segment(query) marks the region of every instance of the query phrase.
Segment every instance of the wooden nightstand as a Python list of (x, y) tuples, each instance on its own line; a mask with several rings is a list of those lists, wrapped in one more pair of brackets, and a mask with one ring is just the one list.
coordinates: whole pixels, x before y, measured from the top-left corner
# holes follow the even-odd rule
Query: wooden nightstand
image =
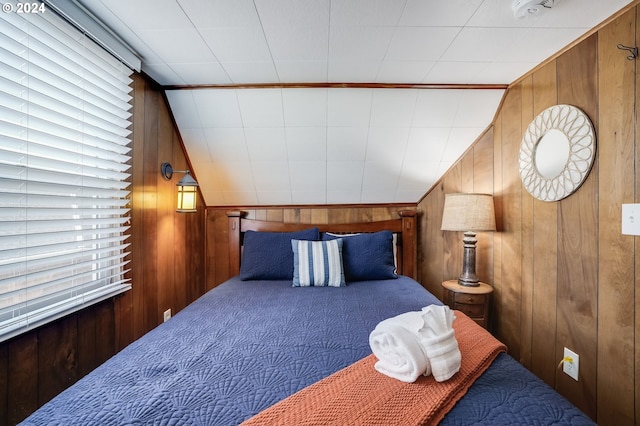
[(488, 284), (480, 282), (478, 286), (463, 286), (459, 284), (457, 280), (450, 280), (441, 283), (445, 290), (444, 301), (450, 308), (458, 310), (466, 314), (484, 328), (488, 328), (490, 298), (494, 288)]

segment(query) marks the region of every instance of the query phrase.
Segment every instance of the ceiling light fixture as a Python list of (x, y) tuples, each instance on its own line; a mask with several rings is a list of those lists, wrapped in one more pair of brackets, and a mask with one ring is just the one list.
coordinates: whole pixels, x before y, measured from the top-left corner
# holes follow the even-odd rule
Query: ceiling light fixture
[(516, 18), (521, 19), (531, 15), (535, 15), (546, 9), (550, 9), (559, 0), (513, 0), (512, 7), (514, 14)]

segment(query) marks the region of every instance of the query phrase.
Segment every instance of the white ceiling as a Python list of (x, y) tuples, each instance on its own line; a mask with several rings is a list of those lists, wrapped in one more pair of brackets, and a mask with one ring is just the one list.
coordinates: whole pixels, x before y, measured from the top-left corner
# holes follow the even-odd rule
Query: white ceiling
[(498, 85), (506, 86), (632, 1), (628, 0), (556, 0), (553, 8), (521, 20), (515, 18), (508, 0), (79, 0), (143, 56), (142, 70), (168, 89), (180, 86), (312, 83), (392, 83), (462, 85), (455, 88), (344, 88), (332, 87), (202, 88), (166, 90), (169, 101), (207, 206), (417, 202), (490, 124), (504, 92)]

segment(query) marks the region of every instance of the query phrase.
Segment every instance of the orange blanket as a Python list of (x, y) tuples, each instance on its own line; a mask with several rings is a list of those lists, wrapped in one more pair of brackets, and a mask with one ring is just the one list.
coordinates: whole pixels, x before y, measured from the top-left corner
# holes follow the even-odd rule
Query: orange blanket
[(438, 423), (464, 394), (477, 378), (487, 369), (499, 352), (505, 351), (506, 347), (464, 314), (456, 310), (456, 319), (453, 325), (462, 357), (460, 371), (447, 381), (439, 383), (430, 376), (421, 376), (413, 383), (405, 383), (379, 373), (373, 368), (377, 359), (373, 354), (292, 395), (244, 422), (242, 426), (269, 425), (297, 426), (310, 425), (385, 425), (425, 425)]

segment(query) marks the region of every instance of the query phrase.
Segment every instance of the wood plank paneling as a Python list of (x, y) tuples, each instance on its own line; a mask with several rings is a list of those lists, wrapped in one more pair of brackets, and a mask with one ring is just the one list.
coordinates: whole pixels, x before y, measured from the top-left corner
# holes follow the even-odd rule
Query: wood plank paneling
[[(207, 214), (209, 219), (207, 223), (207, 236), (209, 236), (212, 229), (216, 237), (214, 240), (215, 254), (215, 266), (216, 268), (214, 276), (215, 280), (208, 283), (210, 288), (211, 288), (225, 281), (230, 275), (228, 255), (228, 228), (227, 220), (226, 216), (210, 214), (211, 210), (209, 210)], [(214, 226), (211, 228), (211, 220), (214, 220)]]
[(627, 45), (635, 42), (636, 21), (635, 12), (631, 11), (618, 19), (614, 25), (609, 25), (598, 32), (598, 53), (599, 127), (598, 160), (600, 170), (598, 184), (598, 239), (600, 247), (598, 259), (597, 382), (597, 420), (610, 424), (631, 424), (634, 420), (634, 391), (633, 358), (628, 355), (634, 353), (634, 261), (633, 256), (634, 242), (632, 237), (621, 235), (621, 203), (634, 201), (634, 171), (635, 65), (615, 46), (619, 43)]
[[(188, 223), (194, 214), (181, 214), (173, 217), (173, 221), (171, 241), (173, 242), (173, 248), (168, 253), (174, 257), (170, 262), (173, 266), (171, 281), (171, 287), (172, 299), (165, 300), (164, 307), (170, 307), (177, 312), (187, 306), (192, 299), (194, 292), (198, 291), (194, 289), (194, 280), (189, 272), (192, 267), (189, 263), (188, 253), (193, 253), (194, 247), (189, 239), (179, 238), (182, 235), (198, 235), (195, 230), (190, 229)], [(185, 170), (189, 168), (183, 155), (177, 135), (173, 132), (173, 140), (171, 144), (173, 148), (171, 164), (174, 166), (176, 170)], [(172, 216), (176, 202), (176, 198), (170, 198), (170, 211)], [(177, 198), (177, 189), (174, 182), (172, 188)], [(182, 282), (186, 287), (183, 291), (181, 288)]]
[[(640, 325), (640, 309), (635, 308), (635, 320), (634, 329), (636, 329), (634, 346), (635, 364), (634, 375), (636, 424), (640, 423), (638, 419), (640, 411), (640, 334), (637, 330)], [(635, 84), (636, 89), (635, 96), (636, 114), (635, 139), (637, 142), (640, 132), (640, 108), (637, 107), (640, 103), (640, 72), (636, 63)], [(639, 289), (640, 283), (640, 252), (637, 248), (638, 244), (638, 238), (634, 238), (634, 256), (635, 260), (634, 275), (634, 287)], [(640, 179), (635, 172), (634, 176), (635, 182), (635, 192), (634, 203), (640, 201)], [(636, 171), (640, 163), (640, 151), (636, 141), (635, 152), (635, 158)], [(640, 23), (640, 8), (635, 8), (635, 16), (636, 28)], [(635, 290), (635, 307), (640, 306), (640, 292)], [(640, 31), (636, 31), (636, 39), (635, 46), (640, 46)]]
[(144, 236), (141, 248), (144, 254), (144, 260), (141, 264), (143, 271), (143, 279), (135, 284), (141, 287), (143, 300), (140, 305), (142, 318), (142, 331), (151, 329), (157, 325), (159, 316), (158, 307), (158, 259), (158, 238), (159, 234), (158, 225), (158, 215), (164, 213), (158, 211), (158, 198), (165, 198), (168, 186), (160, 185), (162, 178), (159, 173), (160, 161), (158, 154), (158, 118), (160, 97), (158, 93), (150, 90), (147, 86), (144, 101), (144, 120), (143, 124), (144, 140), (143, 154), (144, 158), (142, 171), (144, 192), (142, 216), (142, 231)]
[[(556, 353), (550, 364), (555, 365), (557, 360), (562, 358), (564, 346), (580, 354), (580, 382), (575, 381), (556, 368), (556, 387), (572, 402), (595, 419), (596, 407), (592, 402), (596, 394), (596, 354), (590, 349), (597, 345), (597, 263), (588, 261), (576, 262), (576, 253), (580, 253), (584, 259), (595, 259), (598, 255), (598, 237), (596, 232), (583, 232), (590, 229), (594, 230), (598, 228), (597, 205), (598, 166), (597, 161), (587, 179), (577, 193), (558, 202), (557, 320)], [(591, 117), (597, 132), (598, 126), (597, 89), (597, 36), (593, 35), (557, 59), (558, 103), (576, 105)], [(573, 75), (581, 75), (581, 79), (573, 79)]]
[[(419, 278), (425, 288), (442, 300), (444, 295), (441, 283), (445, 281), (444, 274), (444, 244), (443, 231), (440, 230), (441, 226), (444, 196), (444, 188), (442, 184), (438, 184), (431, 192), (418, 208), (423, 212), (418, 216), (419, 230), (418, 246)], [(426, 241), (422, 236), (425, 235), (437, 236), (432, 240)]]
[[(463, 232), (440, 231), (443, 237), (444, 244), (442, 253), (443, 259), (443, 280), (457, 279), (462, 271), (463, 245), (462, 241), (463, 237)], [(462, 165), (459, 161), (450, 169), (443, 181), (443, 196), (449, 193), (457, 193), (462, 192)], [(442, 214), (439, 215), (440, 225), (442, 220)], [(444, 207), (444, 198), (442, 203)]]
[[(473, 192), (480, 193), (493, 194), (493, 169), (492, 164), (494, 152), (493, 149), (493, 131), (491, 130), (482, 135), (473, 148), (473, 172), (472, 174)], [(494, 232), (477, 232), (476, 265), (476, 272), (478, 276), (484, 282), (490, 283), (494, 282), (493, 271), (493, 244)]]
[(328, 209), (319, 208), (317, 209), (312, 209), (310, 212), (310, 222), (308, 223), (329, 223)]
[(115, 343), (114, 304), (110, 301), (98, 303), (93, 309), (83, 310), (77, 313), (77, 326), (78, 330), (77, 343), (77, 376), (82, 377), (87, 374), (109, 358), (111, 354), (115, 353)]
[[(533, 275), (531, 324), (532, 322), (531, 361), (531, 370), (551, 386), (555, 385), (555, 371), (552, 367), (557, 366), (556, 349), (557, 273), (557, 261), (558, 253), (557, 242), (558, 228), (557, 219), (558, 211), (557, 203), (539, 201), (526, 194), (525, 198), (529, 198), (533, 209), (533, 252), (532, 265)], [(528, 111), (525, 119), (531, 119), (547, 108), (557, 104), (557, 67), (555, 61), (538, 70), (532, 76), (533, 92), (532, 116)], [(522, 133), (527, 129), (523, 126)]]
[[(9, 379), (9, 370), (8, 349), (7, 345), (2, 345), (4, 346), (0, 346), (0, 383), (8, 383)], [(8, 419), (8, 386), (0, 386), (0, 419)]]
[(493, 194), (493, 167), (492, 162), (494, 157), (493, 136), (493, 129), (491, 128), (483, 134), (475, 144), (473, 148), (473, 156), (474, 160), (473, 165), (473, 191), (477, 193)]
[[(156, 177), (157, 193), (155, 219), (155, 237), (151, 236), (150, 241), (154, 244), (157, 257), (156, 262), (149, 262), (156, 265), (156, 283), (157, 303), (156, 307), (150, 306), (155, 315), (154, 324), (160, 324), (163, 320), (165, 311), (172, 308), (175, 304), (174, 277), (175, 264), (174, 253), (184, 249), (184, 241), (175, 241), (174, 234), (176, 226), (175, 222), (180, 220), (177, 216), (174, 221), (177, 196), (176, 183), (185, 175), (181, 173), (174, 173), (172, 180), (165, 180), (158, 171), (162, 163), (170, 162), (174, 170), (186, 170), (186, 161), (178, 162), (174, 157), (173, 124), (170, 119), (167, 109), (164, 105), (164, 99), (159, 93), (154, 96), (154, 105), (150, 110), (157, 115), (157, 134), (151, 136), (157, 138), (155, 145), (150, 143), (157, 156), (155, 164), (151, 161), (147, 162), (149, 174)], [(157, 111), (155, 105), (157, 101)]]
[(464, 156), (460, 162), (461, 179), (460, 186), (460, 192), (469, 193), (475, 192), (474, 187), (474, 180), (473, 180), (475, 169), (474, 171), (475, 159), (475, 149), (471, 149), (468, 155)]
[(501, 246), (503, 259), (512, 259), (512, 261), (501, 265), (501, 281), (496, 281), (494, 298), (501, 298), (500, 311), (498, 315), (498, 320), (501, 337), (508, 348), (511, 355), (516, 359), (520, 359), (520, 336), (521, 322), (520, 311), (521, 279), (522, 273), (521, 262), (522, 246), (521, 225), (522, 221), (521, 210), (522, 187), (519, 177), (518, 168), (519, 142), (522, 136), (520, 109), (522, 104), (521, 97), (521, 89), (518, 85), (511, 91), (511, 95), (505, 101), (502, 110), (502, 137), (512, 142), (503, 145), (501, 150), (502, 178), (499, 189), (495, 190), (494, 197), (500, 199), (502, 206)]
[[(502, 271), (503, 255), (502, 246), (503, 214), (504, 208), (501, 197), (495, 197), (496, 193), (500, 190), (503, 179), (502, 150), (502, 134), (503, 120), (502, 109), (500, 109), (496, 115), (493, 128), (494, 138), (494, 153), (493, 166), (494, 170), (493, 177), (494, 208), (496, 216), (496, 223), (497, 231), (494, 236), (493, 241), (493, 270), (494, 278), (493, 283), (496, 288), (502, 281)], [(491, 322), (491, 328), (496, 335), (500, 337), (500, 323), (497, 319), (499, 318), (502, 311), (502, 300), (495, 292), (492, 296), (492, 312), (490, 312)]]
[[(131, 227), (129, 233), (130, 253), (128, 257), (132, 265), (141, 265), (144, 261), (143, 248), (144, 232), (132, 232), (143, 228), (144, 198), (145, 191), (144, 182), (144, 173), (138, 172), (144, 168), (144, 103), (146, 91), (146, 82), (141, 78), (134, 78), (132, 84), (133, 88), (132, 133), (132, 140), (131, 163), (133, 172), (130, 178), (131, 185), (130, 190)], [(116, 333), (116, 350), (121, 350), (129, 343), (143, 334), (142, 309), (133, 309), (133, 306), (142, 306), (144, 294), (142, 286), (144, 279), (144, 268), (131, 268), (126, 276), (131, 282), (140, 283), (130, 291), (115, 299), (115, 316), (120, 319), (115, 323)]]
[[(519, 361), (530, 370), (532, 365), (533, 337), (533, 314), (534, 304), (533, 300), (534, 282), (534, 203), (533, 197), (523, 196), (522, 201), (522, 268), (521, 301), (520, 307), (521, 311), (521, 337), (520, 341), (521, 347)], [(529, 76), (521, 81), (521, 128), (525, 130), (534, 117), (533, 84), (533, 78)]]
[[(204, 205), (204, 201), (200, 195), (197, 203), (202, 207), (197, 213), (177, 214), (173, 215), (173, 261), (174, 267), (173, 274), (173, 290), (174, 296), (172, 309), (177, 312), (181, 310), (205, 292), (206, 286), (206, 261), (202, 264), (205, 257), (206, 247), (204, 247), (204, 230), (206, 209)], [(173, 132), (173, 158), (172, 163), (176, 170), (185, 170), (190, 168), (177, 133)], [(175, 207), (177, 192), (176, 182), (173, 180), (172, 212)], [(187, 287), (183, 289), (181, 283), (185, 283)], [(191, 236), (198, 236), (198, 238), (191, 238)], [(196, 179), (199, 177), (194, 174)]]
[(133, 312), (135, 338), (155, 327), (163, 321), (163, 312), (171, 308), (173, 315), (205, 292), (205, 255), (206, 249), (204, 232), (205, 208), (201, 196), (197, 213), (179, 213), (175, 212), (177, 192), (176, 184), (185, 174), (176, 172), (169, 182), (160, 175), (160, 164), (168, 160), (175, 170), (186, 170), (190, 168), (180, 137), (176, 129), (165, 96), (142, 76), (135, 76), (134, 117), (143, 117), (142, 123), (134, 122), (134, 143), (142, 146), (134, 146), (132, 210), (132, 251), (137, 257), (132, 259)]
[(73, 383), (78, 380), (77, 363), (77, 341), (78, 337), (77, 324), (77, 315), (73, 314), (45, 326), (38, 330), (38, 401), (40, 405), (49, 400)]
[(38, 407), (38, 375), (34, 373), (38, 372), (38, 337), (36, 332), (21, 335), (3, 344), (7, 349), (8, 355), (8, 379), (6, 383), (7, 389), (7, 398), (8, 411), (6, 420), (6, 424), (13, 425), (21, 421)]

